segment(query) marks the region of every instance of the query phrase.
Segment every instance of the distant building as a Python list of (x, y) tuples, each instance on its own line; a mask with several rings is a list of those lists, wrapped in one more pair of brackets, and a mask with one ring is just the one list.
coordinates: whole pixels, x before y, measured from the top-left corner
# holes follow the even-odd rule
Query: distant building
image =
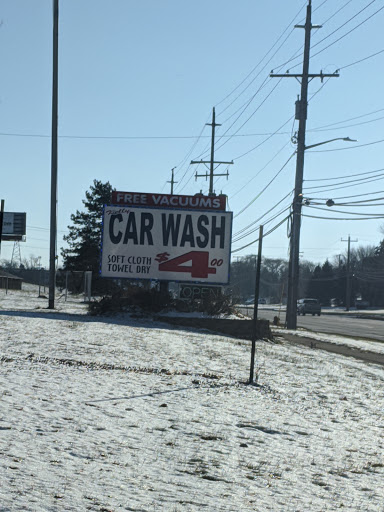
[(0, 269), (0, 289), (18, 290), (22, 290), (22, 285), (23, 279)]

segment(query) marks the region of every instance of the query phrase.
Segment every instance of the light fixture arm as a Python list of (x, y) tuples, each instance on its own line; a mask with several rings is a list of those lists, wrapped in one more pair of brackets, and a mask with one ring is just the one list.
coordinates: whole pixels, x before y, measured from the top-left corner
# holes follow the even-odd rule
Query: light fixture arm
[(352, 139), (349, 137), (345, 137), (343, 138), (336, 138), (332, 139), (322, 142), (307, 146), (305, 146), (305, 150), (311, 149), (315, 147), (330, 143), (331, 142), (339, 140), (350, 142), (357, 142), (357, 140)]

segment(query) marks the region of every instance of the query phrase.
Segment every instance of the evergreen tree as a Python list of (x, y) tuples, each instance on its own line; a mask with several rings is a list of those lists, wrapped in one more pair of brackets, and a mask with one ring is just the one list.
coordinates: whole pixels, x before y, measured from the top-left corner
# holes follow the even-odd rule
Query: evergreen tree
[(112, 187), (109, 182), (103, 183), (95, 179), (89, 190), (85, 194), (86, 198), (83, 202), (86, 211), (81, 211), (77, 210), (76, 213), (71, 215), (72, 225), (68, 226), (69, 233), (63, 237), (68, 244), (68, 248), (62, 248), (61, 252), (64, 262), (64, 269), (71, 271), (93, 271), (93, 284), (100, 284), (98, 277), (100, 262), (101, 236), (101, 232), (103, 205), (110, 203), (111, 199)]
[(380, 243), (375, 249), (374, 251), (375, 255), (380, 257), (384, 257), (384, 238)]
[(312, 277), (308, 287), (308, 296), (316, 298), (324, 305), (328, 305), (331, 298), (335, 297), (335, 287), (336, 279), (333, 267), (327, 259), (322, 266), (319, 265), (314, 269)]

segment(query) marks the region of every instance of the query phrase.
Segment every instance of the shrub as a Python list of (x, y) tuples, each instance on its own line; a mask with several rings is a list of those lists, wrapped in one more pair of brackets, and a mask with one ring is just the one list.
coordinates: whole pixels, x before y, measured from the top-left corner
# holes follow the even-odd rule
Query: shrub
[(169, 294), (160, 293), (156, 288), (148, 289), (138, 286), (131, 285), (124, 289), (121, 289), (110, 295), (103, 296), (100, 300), (89, 303), (89, 313), (92, 315), (103, 315), (129, 311), (138, 308), (147, 313), (157, 313), (171, 304), (171, 298)]

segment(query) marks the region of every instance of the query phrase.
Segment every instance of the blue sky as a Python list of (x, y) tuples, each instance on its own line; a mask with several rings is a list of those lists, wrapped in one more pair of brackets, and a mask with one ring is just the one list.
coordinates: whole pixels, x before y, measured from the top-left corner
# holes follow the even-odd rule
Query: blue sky
[[(299, 0), (269, 2), (213, 0), (207, 1), (145, 0), (60, 0), (59, 36), (59, 137), (58, 200), (58, 245), (60, 249), (72, 213), (82, 208), (82, 200), (94, 179), (108, 181), (118, 190), (145, 192), (169, 192), (171, 169), (177, 165), (175, 192), (189, 194), (208, 190), (208, 181), (193, 179), (194, 172), (206, 172), (201, 166), (188, 166), (191, 159), (208, 158), (210, 127), (204, 127), (215, 105), (218, 123), (216, 160), (235, 160), (228, 179), (216, 178), (214, 190), (228, 194), (230, 208), (234, 213), (233, 233), (239, 232), (274, 206), (294, 188), (295, 157), (277, 174), (296, 149), (290, 138), (298, 128), (293, 116), (300, 84), (293, 78), (269, 78), (270, 70), (301, 73), (304, 31), (292, 27), (304, 20), (307, 1)], [(384, 103), (382, 92), (384, 52), (354, 65), (354, 63), (384, 49), (382, 38), (384, 10), (380, 0), (313, 0), (313, 24), (324, 24), (322, 29), (312, 31), (310, 71), (331, 73), (340, 68), (340, 78), (310, 82), (306, 145), (340, 137), (358, 138), (358, 143), (335, 142), (306, 153), (304, 187), (322, 187), (305, 190), (305, 197), (319, 197), (319, 207), (325, 208), (325, 198), (357, 195), (364, 199), (384, 197), (384, 181), (380, 173), (364, 174), (384, 167), (382, 156), (384, 143), (371, 144), (384, 138)], [(52, 0), (0, 0), (0, 114), (1, 194), (7, 211), (27, 211), (27, 242), (20, 244), (22, 257), (40, 256), (43, 266), (49, 262), (51, 86), (52, 66)], [(383, 236), (379, 231), (384, 219), (354, 220), (329, 220), (336, 217), (360, 218), (365, 214), (384, 212), (379, 200), (377, 206), (349, 206), (349, 215), (305, 208), (304, 213), (328, 219), (303, 218), (301, 245), (304, 259), (320, 262), (345, 251), (348, 234), (362, 245), (377, 244)], [(286, 222), (264, 240), (264, 256), (288, 258)], [(257, 252), (256, 244), (238, 251), (257, 237), (257, 232), (233, 242), (234, 257)], [(2, 242), (1, 259), (11, 259), (13, 242)], [(261, 221), (267, 220), (289, 205), (289, 196)], [(284, 211), (264, 227), (267, 232), (288, 214)], [(296, 53), (298, 58), (284, 65)], [(357, 178), (362, 182), (344, 183)], [(357, 201), (358, 197), (339, 201)], [(223, 165), (216, 172), (226, 172)]]

